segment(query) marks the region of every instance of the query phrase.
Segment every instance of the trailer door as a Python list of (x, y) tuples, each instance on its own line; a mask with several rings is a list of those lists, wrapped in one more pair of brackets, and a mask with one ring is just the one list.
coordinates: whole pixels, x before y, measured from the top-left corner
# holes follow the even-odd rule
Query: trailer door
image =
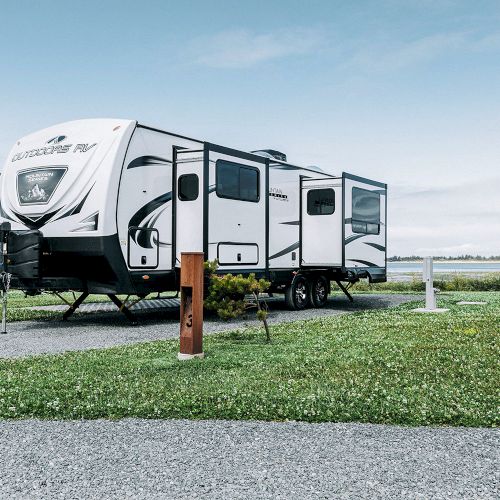
[(175, 199), (174, 204), (174, 227), (175, 261), (172, 266), (180, 267), (181, 252), (204, 252), (204, 200), (206, 195), (204, 187), (205, 183), (204, 172), (204, 149), (198, 150), (174, 150), (174, 169), (175, 173), (174, 186)]
[(311, 179), (301, 178), (301, 248), (300, 252), (302, 266), (327, 267), (341, 266), (342, 260), (342, 184), (341, 179), (330, 178), (322, 179)]

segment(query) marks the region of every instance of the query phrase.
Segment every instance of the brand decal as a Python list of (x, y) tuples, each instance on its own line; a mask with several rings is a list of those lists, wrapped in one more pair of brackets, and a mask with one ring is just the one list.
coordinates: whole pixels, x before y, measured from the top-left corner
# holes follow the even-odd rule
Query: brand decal
[(17, 153), (12, 157), (11, 162), (19, 161), (20, 160), (37, 156), (41, 156), (57, 154), (76, 153), (85, 153), (97, 146), (97, 143), (88, 143), (68, 144), (60, 144), (68, 137), (61, 135), (53, 138), (46, 142), (50, 146), (47, 146), (30, 150), (19, 153)]
[(288, 195), (284, 194), (280, 188), (273, 188), (271, 187), (269, 192), (269, 196), (280, 201), (283, 201), (288, 202)]
[(47, 144), (57, 144), (64, 141), (66, 138), (67, 137), (63, 135), (59, 135), (47, 141)]
[(19, 172), (17, 176), (17, 187), (19, 203), (22, 205), (45, 204), (49, 201), (53, 193), (59, 184), (68, 167), (48, 167), (40, 169), (32, 169)]

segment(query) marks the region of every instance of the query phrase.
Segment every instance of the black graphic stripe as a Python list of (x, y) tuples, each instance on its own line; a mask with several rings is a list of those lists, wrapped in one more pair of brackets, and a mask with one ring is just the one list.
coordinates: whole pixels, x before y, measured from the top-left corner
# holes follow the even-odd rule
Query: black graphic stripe
[(269, 257), (269, 260), (271, 260), (282, 256), (285, 255), (290, 252), (299, 248), (300, 243), (298, 242), (295, 243), (284, 249)]
[(345, 239), (345, 240), (344, 244), (346, 245), (356, 240), (365, 236), (367, 235), (365, 234), (354, 234), (356, 235), (352, 235)]
[(127, 169), (139, 168), (146, 166), (162, 166), (172, 164), (172, 161), (170, 160), (155, 156), (142, 156), (133, 160), (128, 164)]
[(15, 212), (13, 212), (16, 218), (22, 223), (26, 226), (31, 229), (38, 229), (41, 227), (59, 211), (57, 210), (52, 212), (51, 212), (44, 215), (37, 220), (33, 220), (25, 216)]
[(282, 222), (279, 224), (286, 225), (299, 225), (300, 223), (300, 221), (290, 221), (288, 222)]
[(373, 263), (369, 261), (357, 259), (347, 259), (347, 260), (355, 262), (358, 262), (367, 266), (372, 267), (380, 267), (376, 265), (378, 264)]
[(75, 208), (72, 212), (72, 214), (76, 214), (80, 213), (87, 199), (95, 184), (94, 184), (80, 202)]
[(171, 243), (163, 242), (159, 240), (156, 236), (153, 236), (153, 243), (161, 247), (171, 247), (172, 245)]
[[(172, 191), (165, 193), (152, 200), (138, 210), (132, 217), (129, 222), (129, 227), (138, 227), (143, 226), (145, 219), (160, 207), (172, 199)], [(131, 236), (138, 245), (144, 248), (152, 248), (150, 235), (151, 231), (138, 229), (131, 233)]]
[(80, 213), (87, 199), (95, 184), (96, 183), (94, 183), (87, 193), (78, 204), (77, 206), (65, 213), (60, 216), (56, 219), (54, 220), (59, 220), (69, 216), (74, 215)]
[(385, 251), (386, 247), (382, 245), (376, 243), (368, 242), (364, 242), (364, 244), (368, 245), (376, 249), (381, 251)]

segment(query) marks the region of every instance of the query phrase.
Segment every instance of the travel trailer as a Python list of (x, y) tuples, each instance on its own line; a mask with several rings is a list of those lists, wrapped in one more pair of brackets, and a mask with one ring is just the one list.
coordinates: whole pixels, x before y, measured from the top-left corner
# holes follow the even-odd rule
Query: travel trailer
[(29, 135), (17, 141), (8, 157), (1, 177), (0, 212), (4, 253), (4, 269), (12, 275), (12, 286), (28, 293), (74, 291), (82, 292), (81, 301), (90, 293), (107, 294), (114, 298), (118, 294), (144, 296), (152, 292), (179, 290), (180, 253), (184, 251), (203, 251), (207, 260), (218, 259), (220, 273), (249, 274), (267, 278), (272, 284), (271, 293), (283, 293), (289, 308), (322, 307), (326, 302), (332, 280), (344, 288), (362, 278), (375, 282), (386, 281), (386, 184), (345, 173), (335, 176), (314, 167), (300, 167), (287, 163), (285, 154), (271, 150), (244, 152), (142, 125), (132, 120), (106, 119), (87, 119), (60, 124)]

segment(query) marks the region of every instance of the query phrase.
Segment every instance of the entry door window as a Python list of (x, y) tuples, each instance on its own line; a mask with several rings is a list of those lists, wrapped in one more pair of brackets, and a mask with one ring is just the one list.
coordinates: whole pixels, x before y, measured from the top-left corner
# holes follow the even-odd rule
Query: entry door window
[(335, 193), (333, 189), (329, 188), (323, 189), (312, 189), (307, 192), (307, 211), (308, 215), (330, 215), (334, 213), (335, 209)]
[(181, 201), (193, 201), (197, 199), (199, 194), (199, 180), (198, 175), (194, 174), (186, 174), (180, 176), (178, 180), (178, 196)]
[(216, 165), (216, 193), (218, 197), (251, 202), (259, 202), (259, 170), (255, 168), (223, 160), (217, 160)]

